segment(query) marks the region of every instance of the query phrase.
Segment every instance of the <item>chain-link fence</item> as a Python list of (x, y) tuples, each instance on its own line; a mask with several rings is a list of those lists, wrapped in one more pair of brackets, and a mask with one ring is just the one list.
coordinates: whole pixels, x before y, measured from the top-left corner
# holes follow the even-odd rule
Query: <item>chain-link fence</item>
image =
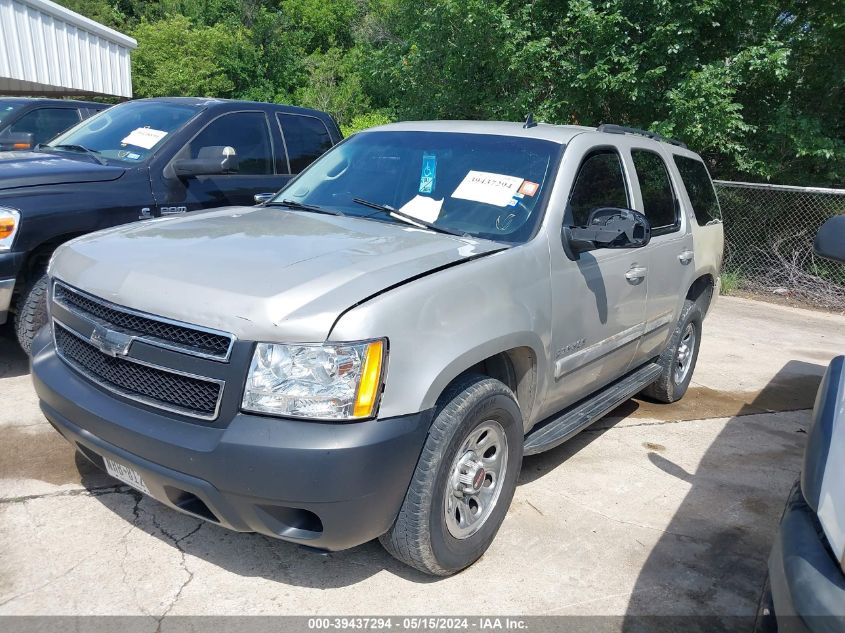
[(813, 241), (818, 228), (830, 217), (845, 213), (845, 190), (755, 184), (716, 180), (715, 184), (723, 215), (726, 241), (723, 274), (725, 291), (736, 289), (770, 297), (780, 296), (802, 304), (845, 312), (845, 264), (835, 263), (816, 256), (813, 251)]

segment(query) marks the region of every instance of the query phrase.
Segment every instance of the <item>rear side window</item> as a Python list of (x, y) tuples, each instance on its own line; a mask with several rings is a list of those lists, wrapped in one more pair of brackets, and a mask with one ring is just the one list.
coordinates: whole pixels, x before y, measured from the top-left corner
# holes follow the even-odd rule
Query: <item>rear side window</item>
[(721, 220), (721, 213), (718, 201), (710, 178), (705, 166), (701, 161), (681, 156), (675, 155), (674, 160), (690, 199), (698, 224), (703, 225), (714, 220)]
[(640, 187), (644, 208), (644, 213), (648, 219), (653, 230), (666, 233), (676, 229), (680, 226), (678, 214), (678, 207), (674, 192), (665, 163), (659, 155), (652, 151), (637, 149), (632, 149), (631, 154)]
[(604, 207), (630, 208), (621, 159), (615, 150), (599, 150), (588, 155), (580, 167), (570, 195), (569, 204), (573, 226), (586, 226), (591, 211), (597, 208)]
[(235, 149), (238, 160), (238, 175), (261, 175), (273, 173), (273, 153), (267, 120), (263, 112), (237, 112), (223, 115), (213, 121), (189, 143), (191, 158), (198, 158), (202, 148), (216, 146), (229, 146)]
[(63, 108), (39, 108), (24, 115), (17, 121), (9, 127), (9, 131), (13, 133), (33, 133), (35, 144), (44, 143), (81, 121), (77, 109)]
[(333, 144), (327, 128), (321, 120), (315, 117), (283, 113), (276, 113), (286, 144), (291, 174), (297, 174), (309, 165), (326, 151), (331, 148)]

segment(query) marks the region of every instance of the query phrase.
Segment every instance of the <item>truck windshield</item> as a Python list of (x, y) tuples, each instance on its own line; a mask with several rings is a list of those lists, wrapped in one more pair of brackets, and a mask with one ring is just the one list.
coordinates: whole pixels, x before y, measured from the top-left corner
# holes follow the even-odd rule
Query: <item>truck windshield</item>
[(8, 118), (9, 119), (12, 114), (25, 104), (18, 101), (0, 99), (0, 129)]
[(285, 207), (285, 202), (308, 205), (353, 216), (385, 221), (406, 221), (417, 218), (421, 226), (432, 225), (442, 231), (511, 243), (521, 243), (532, 237), (542, 217), (557, 160), (564, 146), (545, 140), (486, 134), (386, 130), (359, 133), (328, 152), (278, 194), (270, 203)]
[(80, 123), (51, 141), (44, 148), (62, 151), (80, 151), (93, 153), (100, 158), (130, 163), (138, 163), (146, 159), (167, 136), (177, 131), (200, 110), (202, 106), (157, 102), (136, 101), (118, 105), (103, 111)]

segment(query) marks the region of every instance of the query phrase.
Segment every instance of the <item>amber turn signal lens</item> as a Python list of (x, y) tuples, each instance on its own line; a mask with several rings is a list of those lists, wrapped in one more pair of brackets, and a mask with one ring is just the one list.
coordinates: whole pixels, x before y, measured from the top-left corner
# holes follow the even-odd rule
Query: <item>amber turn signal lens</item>
[(11, 236), (14, 232), (16, 224), (16, 219), (9, 217), (0, 217), (0, 240)]
[(14, 150), (23, 150), (30, 149), (31, 145), (27, 143), (16, 143), (12, 146)]
[(365, 356), (353, 412), (354, 417), (370, 417), (373, 413), (377, 398), (380, 385), (384, 352), (384, 341), (376, 341), (369, 344)]

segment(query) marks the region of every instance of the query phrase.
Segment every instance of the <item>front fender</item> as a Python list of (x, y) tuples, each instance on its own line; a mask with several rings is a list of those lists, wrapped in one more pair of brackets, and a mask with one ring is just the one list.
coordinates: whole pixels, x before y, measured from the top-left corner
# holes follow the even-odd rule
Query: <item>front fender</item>
[(442, 391), (459, 374), (488, 357), (513, 348), (528, 347), (536, 359), (535, 410), (546, 389), (545, 379), (549, 374), (551, 316), (548, 250), (540, 240), (458, 265), (409, 282), (373, 298), (342, 315), (331, 331), (329, 340), (343, 341), (385, 337), (390, 341), (385, 385), (379, 410), (379, 417), (392, 417), (426, 410), (434, 407)]

